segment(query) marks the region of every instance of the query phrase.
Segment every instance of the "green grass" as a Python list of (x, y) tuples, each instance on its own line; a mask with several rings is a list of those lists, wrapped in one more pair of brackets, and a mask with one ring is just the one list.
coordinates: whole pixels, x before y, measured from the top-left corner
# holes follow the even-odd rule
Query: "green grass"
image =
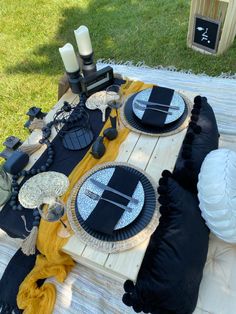
[(8, 135), (16, 135), (23, 139), (28, 135), (23, 128), (28, 108), (32, 106), (40, 107), (45, 111), (49, 110), (57, 100), (57, 83), (64, 70), (58, 50), (62, 46), (67, 42), (71, 42), (76, 48), (73, 30), (83, 23), (89, 27), (96, 59), (102, 58), (106, 59), (110, 58), (119, 61), (131, 60), (135, 63), (142, 60), (148, 65), (174, 66), (179, 69), (192, 69), (194, 73), (204, 72), (210, 75), (218, 75), (222, 72), (236, 72), (236, 40), (230, 49), (222, 56), (218, 57), (202, 55), (186, 47), (186, 38), (187, 34), (190, 0), (72, 0), (68, 1), (60, 0), (1, 0), (0, 15), (0, 109), (0, 119), (1, 123), (0, 144)]

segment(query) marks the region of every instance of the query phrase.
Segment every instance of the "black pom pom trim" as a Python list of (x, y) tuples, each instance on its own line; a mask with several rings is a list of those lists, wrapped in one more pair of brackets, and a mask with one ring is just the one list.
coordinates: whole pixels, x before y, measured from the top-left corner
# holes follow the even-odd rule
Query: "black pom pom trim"
[(169, 204), (169, 198), (166, 196), (159, 196), (158, 200), (161, 205), (166, 206)]
[(184, 144), (183, 147), (183, 151), (191, 151), (192, 150), (192, 146), (188, 144)]
[(195, 115), (199, 115), (200, 113), (200, 109), (198, 108), (194, 108), (193, 110), (192, 108), (191, 114)]
[(206, 104), (208, 100), (207, 99), (206, 97), (202, 97), (202, 104)]
[(159, 185), (167, 185), (168, 182), (168, 178), (164, 177), (166, 178), (161, 177), (159, 180)]
[(122, 298), (122, 302), (126, 305), (128, 306), (132, 306), (132, 304), (133, 304), (131, 295), (129, 293), (125, 293)]
[(143, 305), (143, 309), (142, 309), (144, 313), (150, 313), (150, 308), (149, 304), (144, 303), (146, 304)]
[(185, 150), (183, 150), (181, 156), (182, 154), (182, 158), (185, 159), (190, 159), (191, 157), (191, 151)]
[(142, 305), (138, 304), (134, 304), (136, 305), (133, 305), (133, 308), (136, 313), (140, 313), (142, 310)]
[(166, 194), (168, 191), (167, 187), (164, 185), (165, 186), (162, 185), (160, 186), (159, 186), (157, 190), (160, 195)]
[(193, 128), (194, 133), (196, 134), (200, 134), (202, 130), (201, 126), (197, 125), (196, 124)]
[(197, 122), (199, 118), (199, 116), (197, 115), (192, 115), (191, 117), (191, 121)]
[(201, 104), (202, 102), (202, 97), (199, 95), (194, 98), (194, 103), (197, 104)]
[(192, 130), (196, 124), (195, 122), (191, 121), (189, 122), (189, 126)]
[(164, 213), (168, 211), (168, 207), (161, 205), (159, 208), (160, 214), (162, 215), (166, 214)]
[(187, 133), (183, 142), (184, 145), (188, 144), (186, 145), (191, 145), (194, 139), (194, 133), (192, 132), (188, 133)]
[(195, 136), (192, 132), (188, 132), (185, 137), (187, 139), (192, 142), (194, 140)]
[(196, 109), (200, 110), (202, 107), (203, 106), (199, 103), (200, 104), (195, 104), (194, 103), (193, 108)]
[(130, 280), (126, 280), (124, 284), (124, 288), (125, 292), (132, 293), (134, 289), (134, 283)]
[(164, 170), (162, 173), (162, 177), (166, 178), (171, 177), (172, 177), (172, 173), (168, 170)]
[(184, 165), (185, 167), (186, 168), (190, 170), (193, 170), (194, 166), (193, 162), (189, 160), (190, 161), (185, 161)]

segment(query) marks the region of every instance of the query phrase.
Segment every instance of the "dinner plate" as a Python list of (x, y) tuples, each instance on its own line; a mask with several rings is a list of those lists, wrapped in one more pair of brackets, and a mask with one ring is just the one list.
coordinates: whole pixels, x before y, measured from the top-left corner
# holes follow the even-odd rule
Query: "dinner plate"
[[(124, 241), (132, 238), (137, 235), (138, 238), (139, 233), (147, 227), (151, 222), (157, 208), (157, 198), (156, 187), (149, 176), (145, 174), (142, 170), (140, 170), (135, 167), (131, 166), (126, 163), (107, 163), (97, 166), (95, 170), (93, 169), (77, 182), (71, 193), (70, 197), (67, 204), (68, 217), (72, 228), (74, 232), (81, 236), (87, 239), (87, 235), (98, 240), (106, 243), (111, 242)], [(102, 233), (95, 230), (91, 228), (87, 225), (85, 220), (83, 219), (77, 206), (77, 196), (80, 191), (81, 187), (86, 180), (94, 173), (103, 169), (106, 169), (115, 166), (124, 167), (128, 171), (135, 175), (137, 175), (142, 186), (144, 191), (144, 201), (143, 208), (135, 219), (125, 227), (114, 230), (112, 235)], [(106, 245), (110, 247), (109, 243)]]
[(179, 131), (188, 125), (185, 122), (188, 116), (189, 111), (192, 105), (188, 98), (183, 95), (179, 94), (182, 98), (184, 103), (184, 110), (182, 115), (176, 120), (172, 122), (167, 123), (162, 126), (153, 126), (145, 124), (142, 121), (139, 117), (137, 117), (133, 110), (133, 102), (138, 93), (134, 93), (134, 94), (128, 97), (125, 102), (123, 107), (121, 107), (122, 112), (121, 113), (122, 122), (124, 123), (126, 127), (131, 128), (131, 130), (136, 131), (143, 134), (152, 135), (156, 135), (161, 136), (162, 134), (164, 135), (167, 133), (175, 132), (178, 128)]
[[(77, 195), (76, 204), (79, 212), (84, 222), (89, 216), (98, 203), (99, 201), (90, 198), (85, 194), (86, 190), (90, 190), (100, 196), (103, 194), (104, 190), (98, 187), (91, 182), (91, 178), (96, 180), (106, 185), (107, 185), (113, 174), (115, 170), (115, 167), (111, 167), (104, 169), (100, 170), (94, 173), (84, 181)], [(132, 210), (131, 212), (125, 210), (120, 219), (116, 225), (114, 229), (117, 230), (125, 227), (130, 224), (134, 220), (135, 220), (140, 213), (143, 207), (145, 198), (144, 189), (142, 183), (139, 181), (133, 193), (132, 197), (138, 199), (138, 204), (136, 204), (131, 201), (127, 204)]]
[[(167, 114), (164, 123), (164, 125), (175, 122), (176, 121), (183, 115), (185, 108), (185, 103), (182, 97), (176, 92), (174, 92), (173, 95), (170, 105), (171, 106), (176, 106), (180, 108), (178, 110), (169, 108), (168, 112), (172, 114)], [(132, 108), (135, 115), (138, 119), (142, 120), (145, 110), (143, 110), (139, 108), (137, 108), (136, 104), (138, 100), (147, 101), (148, 101), (152, 91), (152, 88), (148, 88), (141, 91), (136, 94), (133, 100), (132, 104)], [(165, 110), (165, 107), (161, 108), (162, 107), (158, 107), (158, 109)], [(148, 125), (148, 122), (144, 123)], [(152, 110), (150, 109), (145, 109), (148, 110)]]

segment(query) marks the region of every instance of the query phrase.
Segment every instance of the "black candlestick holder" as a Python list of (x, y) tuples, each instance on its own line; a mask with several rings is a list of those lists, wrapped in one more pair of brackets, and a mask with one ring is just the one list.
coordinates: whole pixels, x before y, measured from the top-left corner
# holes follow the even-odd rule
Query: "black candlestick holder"
[(82, 75), (81, 77), (80, 72), (79, 70), (75, 72), (66, 72), (68, 77), (68, 81), (71, 89), (74, 94), (80, 94), (82, 90), (81, 85), (81, 81)]
[(90, 54), (85, 56), (81, 55), (80, 56), (82, 60), (83, 64), (82, 65), (82, 70), (84, 77), (87, 77), (94, 74), (97, 70), (96, 65), (93, 60), (93, 52)]

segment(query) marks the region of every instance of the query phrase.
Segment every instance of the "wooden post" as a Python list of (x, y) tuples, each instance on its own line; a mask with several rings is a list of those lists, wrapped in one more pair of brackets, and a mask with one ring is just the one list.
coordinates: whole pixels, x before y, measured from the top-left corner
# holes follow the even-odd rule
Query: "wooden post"
[[(233, 42), (236, 34), (236, 0), (191, 0), (191, 5), (190, 12), (188, 33), (187, 40), (187, 45), (193, 49), (199, 51), (203, 53), (214, 54), (218, 55), (221, 54), (228, 49)], [(215, 21), (219, 23), (219, 32), (217, 37), (217, 41), (215, 49), (208, 49), (200, 45), (196, 45), (194, 41), (195, 31), (195, 24), (196, 16), (199, 16), (213, 22)]]

